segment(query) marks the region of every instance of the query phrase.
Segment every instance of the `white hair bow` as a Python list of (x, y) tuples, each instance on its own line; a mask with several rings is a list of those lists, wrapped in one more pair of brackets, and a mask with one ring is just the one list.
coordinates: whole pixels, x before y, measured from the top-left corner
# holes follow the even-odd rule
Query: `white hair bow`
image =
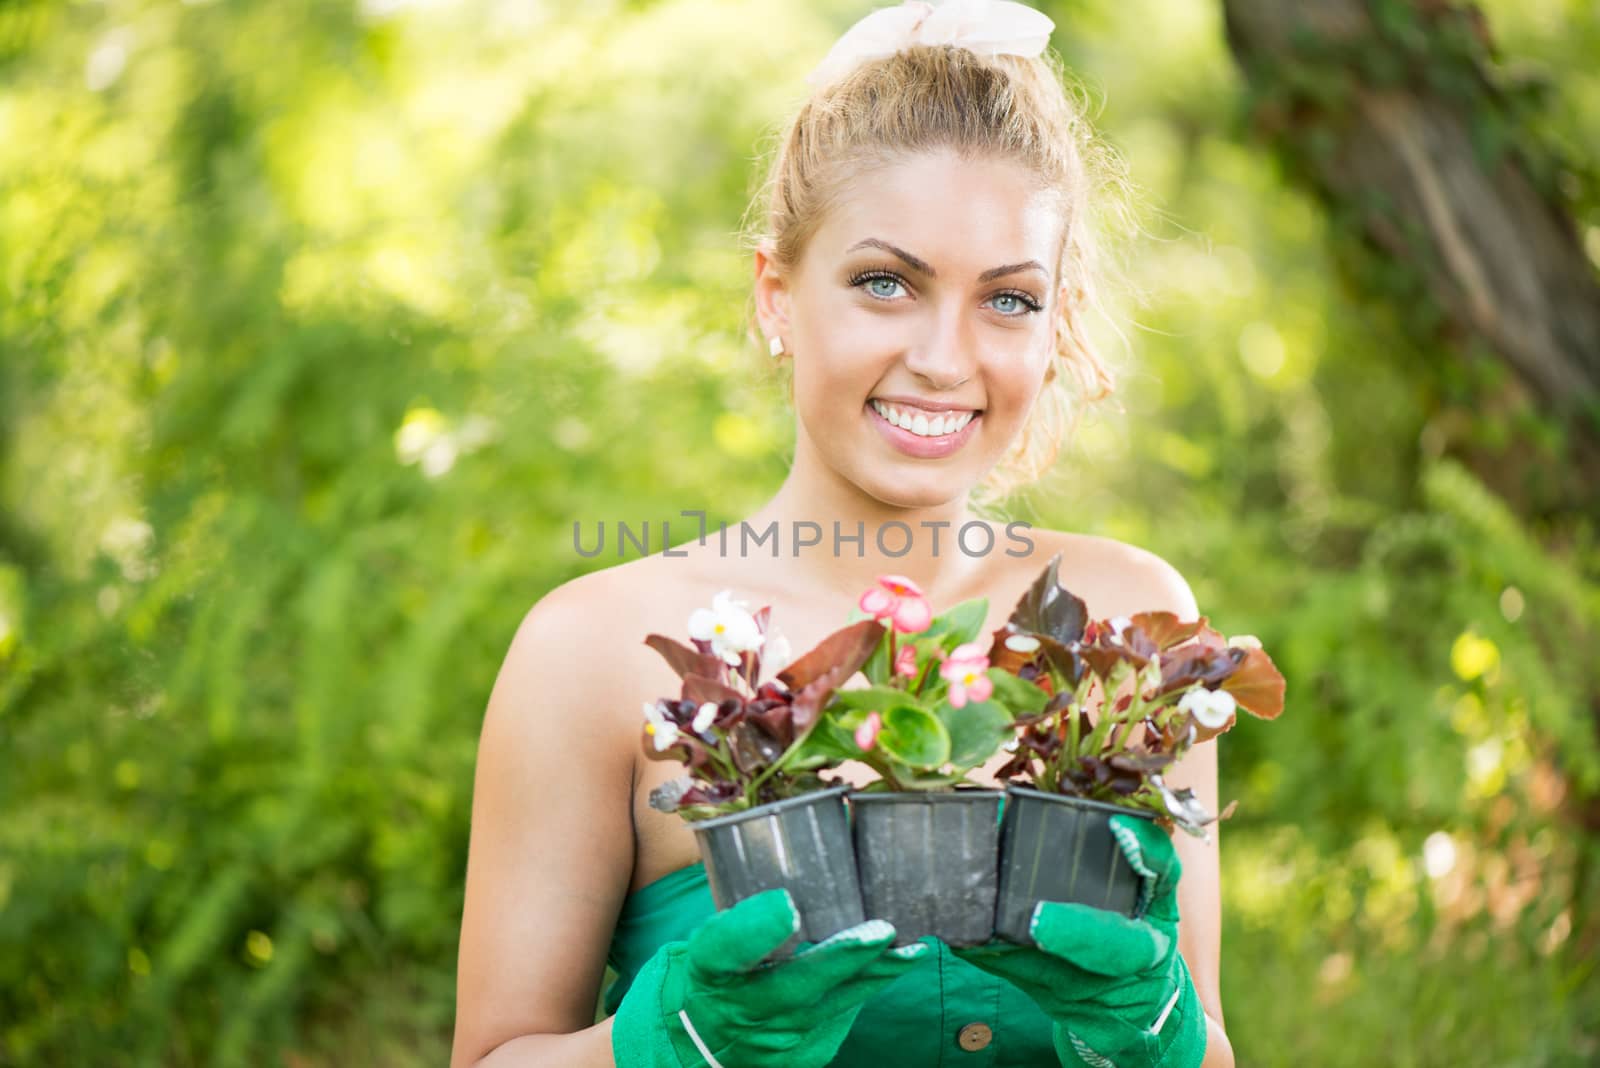
[(938, 5), (918, 0), (908, 0), (898, 6), (877, 9), (856, 22), (836, 43), (805, 81), (816, 89), (843, 77), (864, 60), (890, 55), (914, 45), (957, 45), (983, 56), (1008, 54), (1032, 57), (1043, 53), (1055, 23), (1040, 11), (1010, 0), (950, 0)]

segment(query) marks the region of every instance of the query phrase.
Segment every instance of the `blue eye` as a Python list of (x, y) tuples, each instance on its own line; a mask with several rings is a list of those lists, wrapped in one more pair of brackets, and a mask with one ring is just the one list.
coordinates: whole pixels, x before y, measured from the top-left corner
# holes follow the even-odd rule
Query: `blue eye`
[[(903, 281), (891, 273), (880, 271), (861, 272), (850, 279), (850, 285), (858, 287), (866, 286), (869, 293), (881, 299), (891, 299), (895, 296), (892, 287), (903, 285)], [(887, 284), (890, 289), (873, 288), (873, 286), (880, 283)]]
[(1042, 304), (1025, 294), (1018, 292), (1007, 292), (996, 295), (993, 300), (997, 302), (1007, 300), (1020, 303), (1027, 311), (1007, 311), (1002, 308), (997, 308), (1008, 317), (1019, 317), (1023, 315), (1037, 312), (1042, 310)]
[[(902, 278), (892, 272), (879, 269), (860, 272), (849, 279), (851, 287), (865, 287), (870, 294), (881, 300), (891, 300), (895, 298), (894, 287), (908, 288)], [(996, 308), (1006, 317), (1020, 317), (1041, 311), (1044, 306), (1028, 294), (1018, 291), (1008, 291), (991, 298), (992, 302), (1011, 301), (1011, 305)]]

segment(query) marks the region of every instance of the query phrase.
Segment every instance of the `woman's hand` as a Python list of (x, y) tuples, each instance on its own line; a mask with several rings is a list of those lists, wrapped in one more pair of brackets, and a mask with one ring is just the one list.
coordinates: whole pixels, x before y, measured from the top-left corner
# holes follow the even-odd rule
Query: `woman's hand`
[(887, 922), (872, 919), (806, 948), (787, 961), (763, 964), (762, 959), (799, 930), (799, 918), (788, 891), (769, 889), (708, 918), (687, 940), (664, 944), (638, 974), (613, 1019), (613, 1052), (617, 1068), (819, 1068), (833, 1059), (865, 1001), (914, 965), (929, 949), (922, 943), (891, 949), (896, 932)]
[(1037, 949), (998, 942), (953, 952), (969, 962), (1007, 980), (1030, 995), (1055, 1024), (1055, 1044), (1063, 1065), (1105, 1068), (1198, 1068), (1206, 1050), (1206, 1019), (1185, 963), (1177, 951), (1177, 886), (1182, 867), (1168, 834), (1147, 818), (1111, 816), (1112, 833), (1133, 869), (1141, 875), (1142, 919), (1132, 919), (1107, 910), (1074, 903), (1040, 902), (1030, 926)]

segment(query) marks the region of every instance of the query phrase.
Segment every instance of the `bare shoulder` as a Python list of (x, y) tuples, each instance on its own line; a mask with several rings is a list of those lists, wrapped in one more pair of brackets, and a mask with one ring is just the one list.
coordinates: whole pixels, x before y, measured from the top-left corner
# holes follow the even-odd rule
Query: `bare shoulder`
[[(650, 651), (640, 639), (648, 623), (641, 619), (641, 605), (651, 600), (647, 591), (637, 589), (623, 566), (580, 575), (549, 590), (524, 613), (505, 654), (486, 708), (480, 759), (494, 768), (514, 767), (519, 777), (537, 771), (543, 778), (563, 777), (575, 762), (553, 758), (559, 753), (583, 757), (585, 789), (602, 788), (627, 812), (635, 768), (637, 706), (635, 681), (642, 675), (654, 682)], [(624, 640), (637, 628), (640, 637)]]
[(549, 590), (527, 610), (515, 634), (507, 660), (551, 675), (547, 682), (560, 684), (563, 680), (589, 693), (640, 663), (648, 663), (649, 650), (641, 641), (621, 642), (621, 635), (638, 630), (640, 639), (651, 626), (671, 615), (665, 607), (679, 603), (670, 569), (661, 567), (656, 557), (647, 557), (577, 576)]
[(1062, 555), (1061, 581), (1066, 587), (1077, 581), (1084, 589), (1074, 591), (1088, 599), (1091, 613), (1102, 618), (1148, 610), (1169, 610), (1185, 620), (1199, 618), (1198, 604), (1188, 581), (1174, 565), (1150, 550), (1106, 536), (1041, 529), (1032, 531), (1046, 560), (1058, 552)]
[(556, 632), (585, 637), (603, 628), (605, 611), (608, 605), (615, 611), (618, 597), (628, 589), (627, 572), (644, 561), (636, 561), (579, 575), (548, 590), (527, 611), (518, 630), (518, 639), (522, 640), (523, 632), (531, 632), (535, 637), (549, 638)]
[(630, 786), (636, 775), (641, 701), (676, 690), (678, 681), (667, 662), (644, 642), (649, 633), (678, 634), (687, 616), (692, 582), (686, 571), (656, 557), (647, 557), (577, 576), (549, 590), (526, 611), (509, 645), (489, 702), (488, 719), (501, 721), (496, 728), (500, 734), (528, 742), (531, 736), (560, 735), (565, 751), (585, 750)]
[(544, 713), (564, 715), (573, 707), (568, 695), (586, 694), (596, 698), (596, 687), (604, 687), (609, 673), (598, 669), (607, 655), (602, 640), (606, 584), (592, 575), (584, 575), (555, 587), (539, 598), (525, 613), (511, 640), (489, 702), (489, 716), (519, 720)]

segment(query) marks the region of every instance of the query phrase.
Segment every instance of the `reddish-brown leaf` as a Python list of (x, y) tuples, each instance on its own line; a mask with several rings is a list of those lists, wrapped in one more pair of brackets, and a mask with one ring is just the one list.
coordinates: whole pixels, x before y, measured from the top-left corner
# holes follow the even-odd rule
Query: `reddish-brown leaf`
[(1122, 639), (1125, 646), (1133, 657), (1137, 659), (1137, 667), (1142, 668), (1160, 651), (1156, 642), (1135, 623), (1123, 630)]
[(784, 748), (766, 728), (756, 722), (748, 720), (732, 727), (728, 733), (729, 748), (736, 768), (745, 775), (753, 775), (773, 763), (782, 753)]
[(1285, 697), (1286, 681), (1266, 653), (1261, 648), (1251, 648), (1243, 661), (1221, 686), (1233, 695), (1239, 706), (1259, 718), (1275, 719), (1283, 712)]
[(794, 708), (789, 704), (781, 704), (762, 712), (751, 712), (748, 718), (759, 723), (778, 744), (785, 749), (794, 741), (796, 728), (793, 719)]
[(1131, 623), (1140, 628), (1152, 639), (1160, 650), (1166, 650), (1196, 636), (1207, 625), (1207, 619), (1203, 616), (1194, 621), (1182, 622), (1175, 613), (1167, 611), (1145, 611), (1131, 616)]
[(1220, 648), (1202, 644), (1195, 644), (1163, 653), (1160, 658), (1162, 682), (1155, 692), (1157, 696), (1168, 694), (1188, 687), (1197, 682), (1216, 684), (1228, 678), (1237, 670), (1233, 653), (1224, 646)]
[(1005, 644), (1006, 638), (1024, 633), (1009, 623), (996, 629), (992, 633), (990, 646), (987, 653), (991, 666), (999, 668), (1012, 674), (1018, 674), (1021, 667), (1037, 657), (1040, 651), (1021, 652), (1008, 648)]
[(1132, 654), (1124, 647), (1112, 647), (1097, 645), (1082, 648), (1078, 654), (1079, 658), (1086, 663), (1090, 671), (1103, 680), (1108, 679), (1117, 665), (1123, 662), (1140, 663), (1140, 658)]
[(715, 677), (721, 674), (723, 662), (716, 657), (696, 650), (664, 635), (653, 633), (644, 638), (644, 643), (657, 651), (681, 678), (691, 675)]
[(828, 635), (814, 648), (786, 667), (777, 677), (792, 691), (799, 691), (824, 674), (848, 665), (849, 669), (844, 678), (854, 674), (868, 659), (884, 634), (884, 627), (874, 620), (862, 620)]
[(731, 698), (740, 702), (744, 699), (738, 691), (717, 680), (700, 675), (689, 675), (684, 678), (682, 690), (683, 699), (693, 701), (697, 706), (707, 701), (718, 702)]
[(1064, 645), (1081, 638), (1088, 616), (1085, 602), (1059, 585), (1058, 573), (1061, 557), (1059, 552), (1039, 574), (1017, 604), (1008, 620), (1023, 631), (1040, 635), (1048, 635)]

